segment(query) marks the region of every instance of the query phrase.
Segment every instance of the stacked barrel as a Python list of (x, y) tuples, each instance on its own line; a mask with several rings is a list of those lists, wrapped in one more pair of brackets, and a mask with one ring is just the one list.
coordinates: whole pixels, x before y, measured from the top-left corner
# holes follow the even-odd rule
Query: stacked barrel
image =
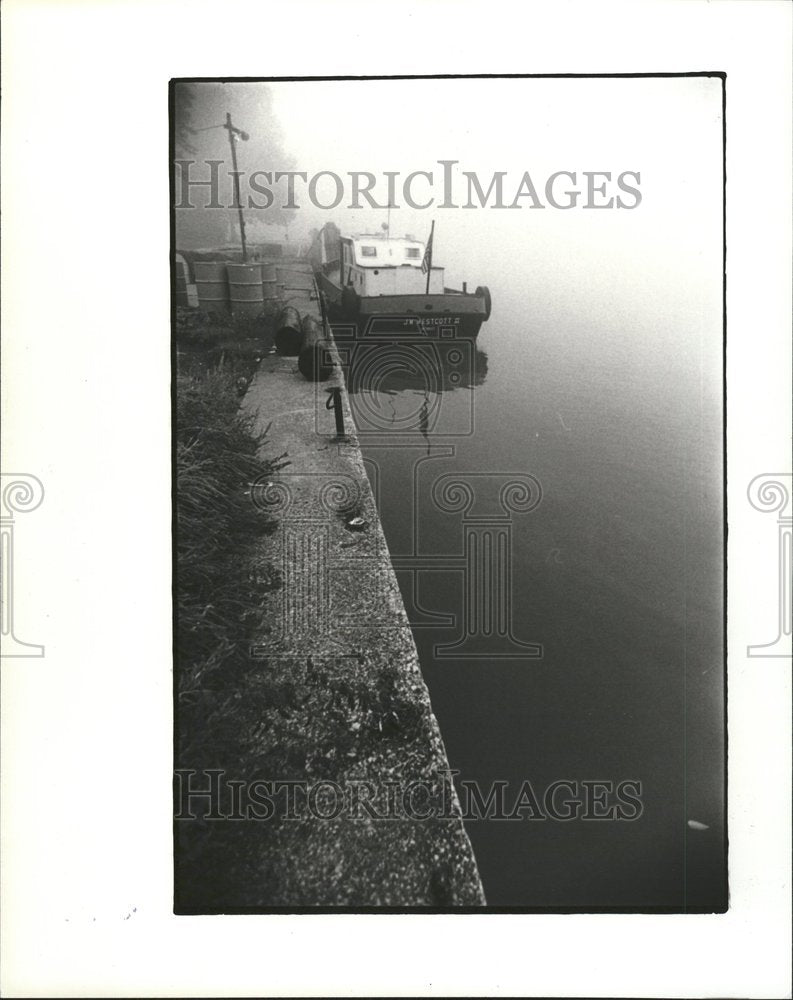
[[(191, 263), (197, 292), (199, 308), (208, 313), (231, 313), (236, 316), (257, 316), (274, 312), (278, 302), (295, 296), (310, 297), (313, 287), (313, 278), (304, 269), (286, 261), (272, 262), (242, 262), (217, 259), (213, 260), (194, 258)], [(177, 276), (176, 291), (182, 305), (182, 289)]]
[[(184, 269), (194, 277), (199, 309), (208, 314), (224, 315), (230, 313), (236, 318), (275, 317), (275, 347), (280, 354), (298, 358), (298, 370), (310, 381), (326, 381), (332, 374), (331, 342), (323, 323), (309, 313), (302, 316), (292, 304), (283, 305), (284, 300), (303, 302), (315, 298), (313, 278), (304, 261), (291, 261), (280, 259), (276, 262), (211, 259), (204, 257), (209, 251), (184, 251)], [(185, 304), (186, 286), (181, 262), (177, 261), (175, 284), (177, 304)]]
[(229, 293), (226, 267), (226, 262), (220, 261), (203, 261), (197, 260), (193, 264), (199, 309), (208, 313), (214, 312), (218, 313), (227, 312), (229, 307)]
[(173, 275), (173, 289), (176, 305), (184, 307), (188, 306), (189, 302), (187, 286), (186, 265), (183, 259), (177, 257), (174, 262)]
[(273, 308), (279, 297), (276, 266), (271, 263), (261, 263), (261, 272), (263, 301), (265, 309)]
[(259, 263), (226, 263), (231, 312), (235, 316), (259, 316), (263, 310), (263, 295), (262, 268)]

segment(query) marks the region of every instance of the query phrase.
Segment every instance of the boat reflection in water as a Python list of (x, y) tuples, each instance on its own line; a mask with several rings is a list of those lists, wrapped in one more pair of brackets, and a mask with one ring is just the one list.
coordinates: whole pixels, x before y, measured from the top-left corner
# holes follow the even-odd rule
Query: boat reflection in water
[[(333, 331), (343, 369), (354, 422), (359, 436), (374, 438), (420, 435), (425, 438), (464, 435), (470, 432), (473, 389), (485, 382), (488, 366), (486, 353), (477, 346), (476, 338), (461, 336), (455, 331), (446, 331), (432, 337), (412, 334), (395, 334), (391, 324), (387, 330), (375, 321), (362, 333), (355, 327), (334, 326)], [(454, 401), (443, 398), (449, 394), (460, 394)]]

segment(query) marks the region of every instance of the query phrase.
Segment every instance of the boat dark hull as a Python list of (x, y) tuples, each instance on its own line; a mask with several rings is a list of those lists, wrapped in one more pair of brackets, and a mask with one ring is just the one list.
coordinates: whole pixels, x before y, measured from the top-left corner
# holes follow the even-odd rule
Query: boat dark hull
[(410, 337), (442, 338), (449, 337), (472, 339), (476, 337), (483, 322), (488, 319), (490, 312), (490, 297), (487, 289), (482, 288), (473, 293), (461, 292), (447, 289), (443, 294), (403, 294), (399, 295), (359, 296), (350, 288), (343, 289), (327, 274), (319, 272), (316, 280), (327, 304), (330, 322), (342, 324), (355, 324), (359, 335), (400, 334)]

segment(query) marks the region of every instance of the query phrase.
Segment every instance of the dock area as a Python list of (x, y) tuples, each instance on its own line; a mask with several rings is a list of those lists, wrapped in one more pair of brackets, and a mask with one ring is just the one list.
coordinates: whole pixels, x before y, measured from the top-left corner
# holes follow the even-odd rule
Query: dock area
[[(261, 629), (250, 650), (257, 673), (285, 678), (301, 693), (296, 706), (263, 722), (263, 741), (279, 740), (284, 748), (285, 773), (264, 775), (273, 782), (295, 782), (294, 817), (278, 824), (261, 865), (279, 871), (265, 899), (251, 883), (240, 906), (475, 907), (485, 904), (481, 881), (461, 815), (442, 738), (433, 711), (356, 435), (335, 347), (333, 376), (326, 382), (308, 382), (298, 371), (297, 358), (273, 353), (263, 358), (242, 402), (242, 410), (254, 418), (257, 431), (267, 430), (266, 451), (287, 456), (289, 464), (267, 482), (252, 485), (252, 500), (278, 522), (275, 532), (256, 543), (262, 560), (278, 569), (281, 583), (266, 596)], [(306, 279), (288, 302), (303, 315), (321, 316), (308, 262), (295, 267)], [(339, 391), (346, 434), (339, 440), (332, 411), (326, 406), (332, 389)], [(291, 745), (300, 747), (299, 760), (288, 757)]]

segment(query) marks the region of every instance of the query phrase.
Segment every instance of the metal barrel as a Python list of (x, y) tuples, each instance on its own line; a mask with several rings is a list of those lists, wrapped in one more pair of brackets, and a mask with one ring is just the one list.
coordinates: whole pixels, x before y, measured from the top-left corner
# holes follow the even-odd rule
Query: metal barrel
[(324, 334), (323, 326), (310, 315), (305, 315), (300, 323), (303, 336), (298, 362), (298, 368), (307, 380), (314, 381), (325, 381), (331, 376), (333, 369), (329, 349), (330, 345)]
[(258, 316), (263, 312), (263, 291), (261, 273), (261, 266), (257, 263), (227, 263), (226, 267), (228, 280), (231, 310), (233, 315)]
[(263, 263), (261, 265), (262, 283), (262, 295), (265, 308), (272, 308), (279, 297), (277, 283), (277, 276), (275, 264)]
[(288, 283), (290, 269), (285, 266), (277, 266), (276, 269), (277, 293), (280, 297), (285, 297), (286, 291), (286, 287)]
[(195, 260), (194, 267), (199, 308), (205, 312), (227, 312), (229, 308), (229, 293), (226, 267), (226, 261), (203, 261)]
[(280, 312), (276, 321), (275, 344), (277, 350), (281, 355), (294, 356), (299, 355), (302, 345), (303, 335), (300, 323), (300, 316), (297, 310), (292, 307), (287, 306)]
[(189, 304), (186, 275), (185, 270), (185, 263), (181, 260), (177, 258), (174, 263), (173, 276), (173, 293), (176, 306), (188, 306)]

